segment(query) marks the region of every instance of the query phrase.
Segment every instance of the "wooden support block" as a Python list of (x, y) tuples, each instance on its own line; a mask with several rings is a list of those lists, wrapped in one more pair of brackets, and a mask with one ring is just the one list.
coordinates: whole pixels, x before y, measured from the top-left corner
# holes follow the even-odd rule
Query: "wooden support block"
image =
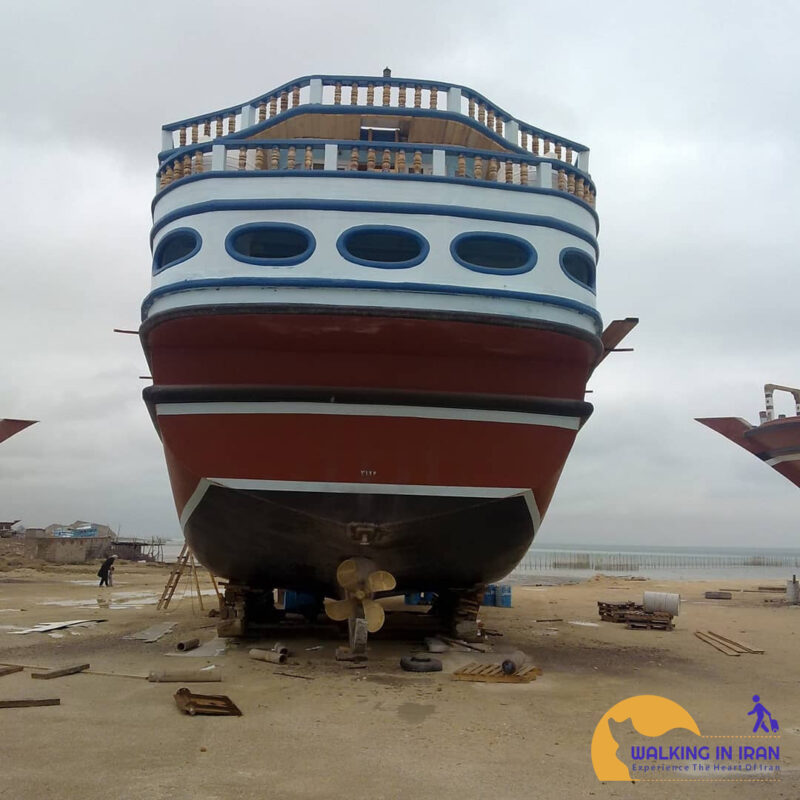
[(79, 673), (90, 668), (90, 664), (86, 663), (55, 670), (51, 670), (46, 672), (34, 673), (31, 674), (31, 678), (36, 679), (51, 679)]
[(148, 681), (153, 682), (219, 682), (223, 679), (220, 670), (179, 670), (175, 671), (151, 671), (148, 676)]
[(28, 707), (51, 706), (60, 705), (60, 698), (49, 698), (47, 699), (33, 699), (11, 700), (0, 700), (0, 708), (21, 708)]

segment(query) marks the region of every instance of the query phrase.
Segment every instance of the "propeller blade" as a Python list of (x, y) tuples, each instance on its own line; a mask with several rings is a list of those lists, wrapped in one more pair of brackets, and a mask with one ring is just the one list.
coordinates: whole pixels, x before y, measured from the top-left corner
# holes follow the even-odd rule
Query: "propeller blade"
[(362, 600), (364, 614), (367, 624), (367, 628), (370, 633), (377, 632), (383, 626), (385, 619), (385, 613), (381, 604), (376, 601), (369, 599)]
[(396, 580), (392, 574), (384, 570), (378, 570), (370, 574), (367, 579), (367, 588), (369, 592), (388, 591), (396, 588)]
[(358, 607), (358, 603), (353, 597), (341, 600), (336, 600), (326, 599), (324, 603), (326, 613), (329, 618), (335, 621), (344, 621), (356, 614)]
[(364, 559), (350, 558), (341, 562), (337, 569), (336, 574), (337, 583), (344, 589), (350, 591), (356, 589), (364, 580), (367, 574), (367, 570), (365, 568)]

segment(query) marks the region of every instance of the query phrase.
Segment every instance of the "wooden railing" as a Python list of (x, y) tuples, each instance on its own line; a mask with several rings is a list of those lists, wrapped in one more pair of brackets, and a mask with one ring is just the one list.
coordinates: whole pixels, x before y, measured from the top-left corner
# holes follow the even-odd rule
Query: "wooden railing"
[(589, 148), (518, 120), (472, 89), (458, 85), (402, 79), (353, 76), (316, 76), (300, 78), (239, 106), (233, 106), (210, 114), (178, 121), (163, 127), (162, 157), (168, 157), (170, 151), (193, 144), (205, 143), (234, 135), (292, 111), (303, 105), (343, 106), (393, 110), (400, 114), (404, 109), (411, 113), (423, 111), (459, 114), (472, 120), (492, 135), (531, 155), (562, 161), (587, 172)]
[(497, 183), (559, 191), (573, 196), (595, 207), (595, 186), (587, 174), (564, 162), (533, 156), (484, 150), (469, 150), (446, 146), (417, 145), (412, 143), (373, 143), (357, 141), (291, 140), (228, 140), (199, 144), (181, 149), (163, 163), (158, 173), (158, 191), (188, 176), (211, 172), (305, 172), (345, 173), (351, 172), (415, 176), (433, 176), (485, 183)]

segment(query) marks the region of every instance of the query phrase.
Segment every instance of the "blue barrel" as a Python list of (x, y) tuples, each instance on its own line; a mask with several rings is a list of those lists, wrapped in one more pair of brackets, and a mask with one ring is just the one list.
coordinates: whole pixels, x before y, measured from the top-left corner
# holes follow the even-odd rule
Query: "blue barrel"
[(482, 603), (483, 606), (494, 606), (496, 603), (496, 589), (497, 587), (493, 584), (489, 584), (486, 588), (483, 598)]
[(410, 605), (419, 605), (421, 602), (421, 593), (417, 592), (411, 592), (405, 594), (405, 604)]
[(299, 592), (292, 590), (285, 590), (284, 595), (284, 611), (299, 611), (303, 609), (312, 608), (318, 604), (319, 600), (315, 595), (309, 593)]
[(496, 605), (500, 607), (510, 608), (512, 605), (512, 586), (505, 584), (497, 587)]
[(432, 592), (421, 592), (420, 603), (423, 605), (432, 605), (436, 597), (436, 593)]

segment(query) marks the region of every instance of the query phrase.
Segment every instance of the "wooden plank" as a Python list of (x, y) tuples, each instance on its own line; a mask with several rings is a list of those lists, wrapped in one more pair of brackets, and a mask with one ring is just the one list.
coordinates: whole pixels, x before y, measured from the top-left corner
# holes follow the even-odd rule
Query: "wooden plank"
[(455, 671), (452, 675), (453, 679), (457, 680), (479, 682), (526, 683), (535, 680), (537, 676), (542, 674), (542, 670), (532, 665), (527, 666), (510, 675), (504, 673), (501, 666), (496, 664), (481, 665), (475, 661)]
[(0, 700), (0, 708), (19, 708), (28, 707), (49, 706), (60, 705), (60, 698), (50, 698), (48, 699), (32, 699), (10, 700)]
[(720, 652), (728, 656), (741, 656), (739, 652), (734, 651), (729, 647), (725, 649), (722, 642), (716, 642), (699, 631), (695, 631), (694, 635), (703, 642), (710, 645)]
[(750, 654), (764, 654), (765, 650), (754, 649), (740, 642), (728, 638), (709, 630), (706, 634), (716, 639), (735, 646)]
[(4, 667), (0, 667), (0, 677), (15, 673), (24, 670), (24, 666), (6, 666)]
[(37, 679), (51, 679), (79, 673), (90, 668), (90, 664), (86, 663), (85, 664), (75, 665), (69, 667), (38, 673), (32, 673), (30, 678)]

